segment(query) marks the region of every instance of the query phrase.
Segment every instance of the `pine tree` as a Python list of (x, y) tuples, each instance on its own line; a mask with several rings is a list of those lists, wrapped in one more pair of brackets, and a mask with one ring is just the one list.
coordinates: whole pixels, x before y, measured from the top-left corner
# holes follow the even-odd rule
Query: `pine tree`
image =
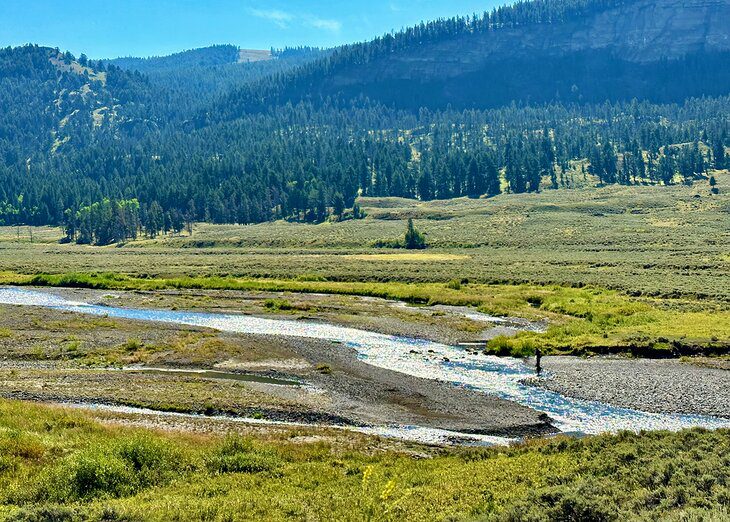
[(426, 248), (426, 243), (424, 235), (417, 230), (414, 225), (412, 218), (409, 218), (408, 222), (407, 229), (405, 236), (404, 247), (407, 249), (422, 249)]
[(147, 221), (144, 226), (145, 232), (149, 238), (155, 238), (163, 227), (164, 225), (164, 213), (162, 208), (157, 201), (153, 201), (149, 207), (147, 214)]
[(353, 205), (352, 211), (353, 219), (363, 219), (365, 216), (365, 214), (361, 207), (359, 203), (355, 202)]
[(486, 181), (486, 194), (491, 197), (497, 195), (501, 192), (499, 171), (491, 157), (487, 156), (485, 159), (483, 168), (485, 173)]
[(427, 201), (433, 199), (433, 182), (430, 174), (428, 170), (424, 170), (421, 174), (418, 183), (418, 195), (421, 200)]
[(727, 162), (727, 158), (723, 141), (719, 139), (714, 142), (713, 147), (713, 153), (714, 165), (715, 169), (721, 170), (726, 168)]
[(709, 177), (710, 192), (713, 194), (719, 194), (719, 189), (718, 189), (716, 180), (714, 176)]
[(617, 178), (618, 164), (617, 156), (611, 143), (605, 141), (601, 154), (601, 161), (603, 172), (603, 182), (608, 183), (615, 183)]
[(333, 214), (339, 218), (341, 218), (344, 212), (345, 207), (345, 203), (344, 198), (342, 194), (338, 192), (336, 192), (333, 198)]
[(486, 181), (484, 175), (480, 170), (479, 166), (475, 158), (471, 158), (467, 172), (467, 182), (466, 193), (469, 198), (478, 198), (486, 192)]
[(675, 162), (673, 156), (667, 151), (660, 159), (658, 163), (657, 170), (657, 174), (660, 180), (666, 185), (672, 184), (675, 175), (676, 169)]

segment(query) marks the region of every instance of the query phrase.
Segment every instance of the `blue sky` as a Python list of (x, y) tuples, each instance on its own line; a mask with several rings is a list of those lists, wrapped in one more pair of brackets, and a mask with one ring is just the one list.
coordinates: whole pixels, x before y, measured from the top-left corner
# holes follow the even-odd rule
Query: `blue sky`
[(307, 45), (324, 47), (363, 40), (425, 20), (462, 14), (480, 13), (502, 2), (498, 0), (280, 0), (265, 1), (245, 0), (0, 0), (0, 46), (34, 43), (56, 47), (79, 54), (83, 52), (94, 58), (161, 55), (218, 43), (230, 43), (245, 48), (267, 49), (273, 47)]

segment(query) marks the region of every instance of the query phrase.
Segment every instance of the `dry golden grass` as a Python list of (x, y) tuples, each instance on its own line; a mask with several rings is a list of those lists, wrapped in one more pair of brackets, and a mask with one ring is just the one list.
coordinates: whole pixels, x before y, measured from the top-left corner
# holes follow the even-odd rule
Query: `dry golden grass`
[(414, 252), (412, 253), (400, 253), (378, 254), (355, 254), (345, 255), (344, 258), (366, 261), (452, 261), (468, 259), (471, 257), (466, 255), (444, 253), (422, 252)]

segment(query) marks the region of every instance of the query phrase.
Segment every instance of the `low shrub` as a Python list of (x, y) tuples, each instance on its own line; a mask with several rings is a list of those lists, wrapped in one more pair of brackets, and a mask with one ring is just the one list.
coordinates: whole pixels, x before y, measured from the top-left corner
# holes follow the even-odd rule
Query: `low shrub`
[(38, 502), (72, 502), (102, 497), (124, 497), (150, 487), (165, 484), (191, 467), (180, 451), (169, 443), (149, 435), (140, 435), (105, 446), (99, 446), (73, 454), (62, 461), (60, 465), (49, 469), (39, 477), (35, 487), (31, 489), (30, 500)]
[(23, 508), (19, 510), (8, 518), (8, 522), (74, 522), (82, 519), (76, 509), (66, 506), (55, 504), (44, 504)]
[(35, 500), (57, 502), (71, 502), (98, 497), (120, 497), (129, 495), (134, 492), (137, 481), (131, 466), (118, 456), (96, 449), (77, 454), (69, 458), (60, 466), (41, 478), (35, 494)]
[(264, 307), (268, 310), (273, 311), (286, 311), (293, 310), (294, 306), (286, 299), (266, 299), (264, 303)]
[(461, 290), (461, 281), (457, 279), (453, 279), (446, 283), (446, 288), (456, 290)]
[(493, 355), (501, 356), (505, 356), (510, 355), (511, 350), (512, 346), (510, 339), (504, 336), (497, 336), (487, 342), (485, 353)]
[(533, 339), (526, 337), (517, 337), (511, 338), (504, 336), (499, 336), (488, 341), (485, 351), (486, 354), (519, 358), (534, 356), (537, 346)]
[(382, 240), (377, 240), (370, 245), (374, 248), (378, 248), (399, 249), (404, 248), (404, 245), (402, 241), (398, 239), (380, 239)]
[(320, 373), (326, 375), (328, 375), (332, 373), (332, 369), (329, 365), (325, 364), (319, 364), (316, 366), (316, 370)]
[(529, 357), (535, 355), (536, 349), (536, 344), (532, 339), (528, 338), (517, 338), (512, 344), (510, 351), (510, 356), (520, 358)]
[(28, 460), (39, 460), (46, 454), (46, 447), (38, 436), (17, 430), (9, 430), (4, 432), (0, 436), (0, 456), (10, 459), (16, 457)]
[(134, 338), (133, 339), (126, 340), (128, 341), (124, 344), (124, 349), (129, 352), (134, 352), (140, 350), (143, 346), (143, 344), (141, 340)]
[(576, 487), (560, 486), (545, 488), (537, 492), (530, 493), (525, 501), (516, 503), (503, 516), (503, 520), (516, 522), (529, 520), (540, 521), (548, 521), (552, 520), (606, 522), (620, 520), (618, 506), (609, 498), (593, 494), (597, 490), (609, 491), (614, 486), (599, 480), (588, 480)]
[(293, 311), (306, 312), (311, 311), (315, 308), (310, 305), (305, 303), (291, 303), (288, 299), (275, 298), (270, 299), (266, 299), (264, 303), (264, 308), (269, 311), (274, 312), (288, 312)]
[(302, 274), (296, 277), (296, 281), (305, 282), (326, 282), (327, 278), (321, 275), (317, 274)]
[(250, 440), (232, 436), (224, 441), (220, 448), (206, 459), (206, 464), (209, 471), (217, 474), (232, 473), (257, 473), (274, 471), (282, 465), (282, 459), (272, 451), (256, 449)]

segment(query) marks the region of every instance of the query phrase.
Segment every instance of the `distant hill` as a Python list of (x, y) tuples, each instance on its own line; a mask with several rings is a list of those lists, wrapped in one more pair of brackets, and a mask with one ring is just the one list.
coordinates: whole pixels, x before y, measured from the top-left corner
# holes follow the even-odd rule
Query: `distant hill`
[[(353, 98), (364, 96), (401, 107), (493, 107), (513, 102), (596, 102), (637, 98), (660, 102), (679, 101), (689, 96), (720, 95), (730, 91), (730, 0), (537, 0), (500, 8), (479, 17), (454, 18), (426, 23), (366, 43), (343, 46), (328, 57), (291, 74), (274, 89), (268, 84), (252, 95), (253, 100), (263, 96), (267, 103), (328, 97)], [(245, 93), (241, 93), (242, 105), (253, 104)]]
[(152, 94), (149, 84), (139, 75), (91, 61), (84, 57), (77, 59), (70, 54), (54, 49), (36, 46), (25, 46), (13, 49), (0, 49), (0, 116), (0, 141), (12, 156), (31, 154), (39, 150), (54, 152), (70, 144), (80, 147), (88, 143), (94, 134), (110, 129), (129, 129), (147, 115), (146, 108)]
[(306, 47), (277, 50), (253, 50), (241, 49), (232, 45), (217, 45), (208, 47), (184, 51), (167, 56), (145, 58), (125, 57), (103, 62), (128, 71), (140, 71), (160, 93), (167, 106), (164, 110), (168, 115), (173, 113), (184, 119), (198, 111), (206, 110), (213, 101), (233, 90), (274, 75), (287, 73), (300, 66), (327, 55), (328, 51)]
[(239, 62), (240, 50), (234, 45), (216, 45), (208, 47), (184, 51), (167, 56), (143, 58), (127, 57), (109, 60), (105, 62), (127, 70), (137, 70), (144, 73), (152, 73), (176, 69), (195, 67), (208, 67)]

